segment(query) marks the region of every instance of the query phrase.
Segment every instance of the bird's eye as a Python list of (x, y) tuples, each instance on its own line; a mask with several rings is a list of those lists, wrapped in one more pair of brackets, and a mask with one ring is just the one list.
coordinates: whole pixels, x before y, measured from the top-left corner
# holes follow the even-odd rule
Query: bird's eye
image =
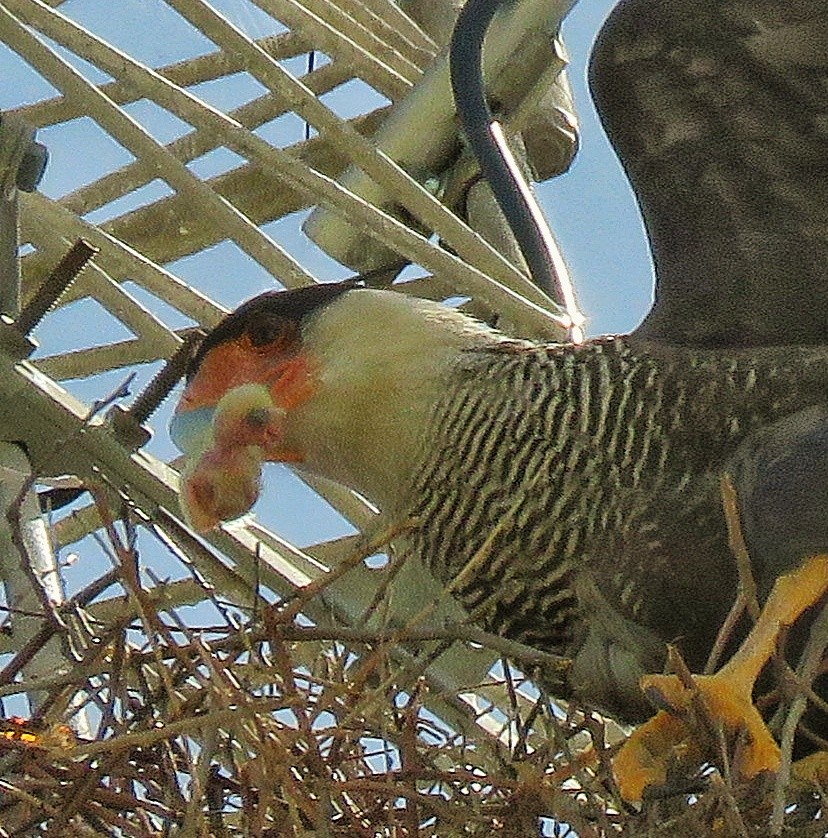
[(251, 344), (255, 347), (261, 347), (272, 343), (282, 337), (286, 329), (286, 323), (283, 318), (273, 317), (262, 317), (250, 325), (247, 331)]

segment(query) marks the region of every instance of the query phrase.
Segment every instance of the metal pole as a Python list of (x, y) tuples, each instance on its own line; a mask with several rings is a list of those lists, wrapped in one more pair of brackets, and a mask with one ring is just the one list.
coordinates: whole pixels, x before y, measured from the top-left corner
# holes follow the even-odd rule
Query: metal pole
[(35, 141), (35, 132), (21, 120), (0, 113), (0, 312), (15, 318), (19, 310), (20, 302), (20, 271), (18, 255), (18, 191), (33, 191), (41, 180), (47, 161), (47, 153), (45, 147)]
[[(8, 429), (0, 428), (0, 579), (4, 585), (16, 649), (21, 650), (36, 637), (46, 621), (55, 619), (54, 608), (63, 598), (63, 588), (56, 559), (32, 484), (31, 468), (26, 452), (17, 440), (5, 437)], [(47, 157), (45, 148), (34, 140), (35, 132), (20, 120), (0, 115), (0, 312), (13, 319), (19, 314), (21, 298), (18, 221), (18, 191), (34, 191), (42, 176)], [(33, 677), (54, 672), (66, 663), (65, 652), (57, 635), (33, 654), (26, 666), (27, 674)], [(32, 711), (38, 706), (38, 695), (28, 695)], [(0, 341), (0, 352), (6, 348)]]

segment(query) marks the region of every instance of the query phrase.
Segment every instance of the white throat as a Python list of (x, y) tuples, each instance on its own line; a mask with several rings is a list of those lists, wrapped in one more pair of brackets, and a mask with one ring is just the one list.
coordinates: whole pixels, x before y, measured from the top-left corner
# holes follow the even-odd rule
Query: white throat
[(422, 457), (428, 420), (449, 374), (462, 352), (505, 340), (499, 333), (457, 311), (435, 303), (387, 291), (363, 289), (348, 292), (309, 318), (303, 330), (303, 346), (320, 368), (317, 393), (289, 415), (286, 425), (286, 443), (305, 453), (304, 467), (315, 473), (336, 480), (363, 494), (385, 511), (395, 512)]

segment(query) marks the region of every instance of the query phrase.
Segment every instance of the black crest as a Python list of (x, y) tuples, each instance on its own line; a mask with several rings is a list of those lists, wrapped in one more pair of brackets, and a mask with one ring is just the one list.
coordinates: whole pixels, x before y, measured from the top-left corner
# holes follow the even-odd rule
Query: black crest
[(206, 337), (193, 357), (187, 372), (187, 380), (190, 380), (198, 369), (205, 355), (213, 348), (225, 342), (233, 340), (250, 331), (254, 324), (266, 319), (284, 321), (299, 324), (306, 316), (327, 305), (345, 292), (359, 288), (354, 278), (342, 282), (324, 283), (283, 291), (271, 291), (257, 296), (247, 301), (218, 324)]

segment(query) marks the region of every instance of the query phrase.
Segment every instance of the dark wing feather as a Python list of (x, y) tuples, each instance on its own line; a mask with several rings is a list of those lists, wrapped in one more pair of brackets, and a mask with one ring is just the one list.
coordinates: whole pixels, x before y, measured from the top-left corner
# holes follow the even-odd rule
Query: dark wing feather
[(641, 208), (652, 247), (657, 279), (654, 307), (635, 334), (667, 343), (712, 347), (828, 343), (828, 4), (819, 0), (621, 0), (600, 32), (590, 69), (592, 91), (606, 131), (627, 172)]

